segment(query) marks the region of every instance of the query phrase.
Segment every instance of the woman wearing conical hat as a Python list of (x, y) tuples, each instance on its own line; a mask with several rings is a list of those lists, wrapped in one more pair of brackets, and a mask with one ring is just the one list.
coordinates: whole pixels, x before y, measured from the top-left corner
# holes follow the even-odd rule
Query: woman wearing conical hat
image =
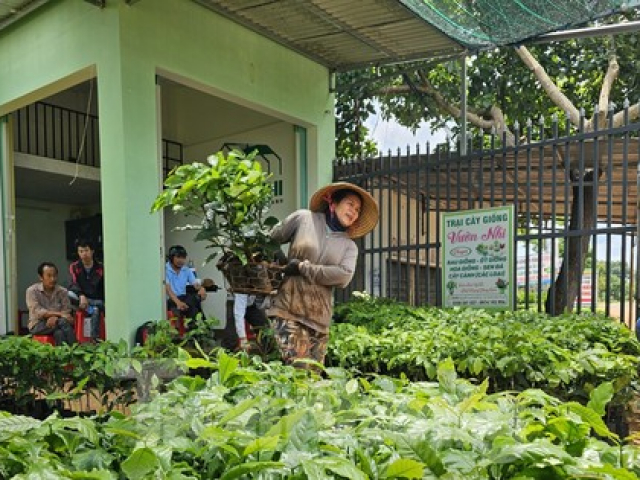
[(349, 284), (355, 271), (358, 249), (353, 240), (369, 233), (378, 223), (378, 206), (373, 197), (363, 189), (350, 183), (338, 182), (323, 187), (312, 196), (309, 208), (297, 210), (275, 227), (271, 234), (272, 238), (282, 244), (289, 243), (288, 262), (283, 272), (288, 276), (274, 298), (269, 312), (284, 362), (302, 367), (309, 364), (304, 360), (312, 360), (322, 364), (324, 360), (333, 310), (332, 305), (334, 287), (344, 288)]

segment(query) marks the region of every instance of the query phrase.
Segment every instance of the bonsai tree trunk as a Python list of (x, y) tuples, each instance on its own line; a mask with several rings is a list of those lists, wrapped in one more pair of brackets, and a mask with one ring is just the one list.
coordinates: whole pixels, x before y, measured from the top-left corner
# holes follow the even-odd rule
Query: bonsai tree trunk
[[(551, 315), (559, 315), (567, 311), (572, 311), (581, 285), (585, 263), (589, 249), (590, 235), (585, 234), (578, 236), (571, 236), (567, 238), (565, 246), (565, 256), (558, 276), (550, 286), (545, 304), (545, 311)], [(570, 174), (573, 183), (571, 213), (569, 227), (570, 232), (581, 230), (592, 230), (596, 224), (597, 213), (594, 207), (594, 200), (598, 194), (598, 190), (594, 185), (595, 170), (591, 170), (584, 175), (582, 189), (579, 184), (579, 172)], [(582, 219), (579, 212), (582, 207)], [(602, 171), (598, 171), (598, 179)]]

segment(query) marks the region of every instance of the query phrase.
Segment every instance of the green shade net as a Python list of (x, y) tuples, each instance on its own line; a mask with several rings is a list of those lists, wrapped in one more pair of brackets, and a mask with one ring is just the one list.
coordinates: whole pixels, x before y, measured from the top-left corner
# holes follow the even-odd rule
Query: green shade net
[(640, 6), (640, 0), (496, 0), (399, 0), (403, 5), (453, 39), (472, 50), (483, 49), (489, 47), (519, 43), (527, 39), (549, 32), (578, 26), (605, 16), (630, 8)]

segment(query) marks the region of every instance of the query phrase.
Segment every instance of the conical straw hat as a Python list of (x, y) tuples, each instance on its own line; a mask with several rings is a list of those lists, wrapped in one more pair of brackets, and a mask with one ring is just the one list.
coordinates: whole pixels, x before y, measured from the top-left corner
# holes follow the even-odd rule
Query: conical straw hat
[(314, 212), (325, 212), (328, 205), (326, 200), (327, 196), (332, 196), (336, 191), (343, 190), (351, 190), (358, 194), (362, 200), (362, 207), (358, 218), (351, 227), (348, 228), (347, 232), (351, 239), (359, 238), (365, 235), (375, 228), (378, 222), (379, 214), (377, 203), (370, 193), (358, 186), (347, 182), (336, 182), (321, 188), (311, 197), (309, 209)]

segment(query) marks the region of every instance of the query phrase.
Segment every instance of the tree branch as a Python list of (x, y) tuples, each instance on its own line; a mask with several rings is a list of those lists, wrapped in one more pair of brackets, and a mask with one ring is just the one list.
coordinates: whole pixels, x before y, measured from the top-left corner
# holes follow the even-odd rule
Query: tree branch
[[(462, 114), (461, 107), (446, 100), (443, 95), (432, 86), (424, 72), (418, 71), (418, 75), (421, 81), (420, 87), (424, 88), (423, 92), (430, 96), (437, 104), (442, 109), (449, 112), (454, 118), (459, 119)], [(467, 108), (467, 120), (478, 127), (486, 130), (491, 129), (494, 125), (493, 121), (488, 120), (481, 116), (477, 110)]]
[[(485, 129), (489, 129), (494, 128), (497, 133), (506, 132), (506, 142), (508, 146), (515, 146), (515, 137), (509, 129), (506, 124), (503, 112), (498, 106), (492, 105), (489, 111), (491, 115), (491, 121), (487, 122), (485, 118), (479, 115), (477, 111), (468, 108), (466, 115), (468, 121), (475, 125)], [(418, 74), (424, 86), (432, 91), (432, 97), (437, 96), (442, 100), (437, 104), (441, 105), (445, 103), (450, 107), (454, 109), (458, 112), (454, 117), (460, 118), (462, 114), (461, 110), (457, 105), (453, 105), (446, 101), (438, 91), (432, 86), (424, 72), (419, 69)], [(480, 125), (481, 122), (485, 126)]]
[(496, 132), (500, 134), (505, 133), (505, 141), (507, 146), (515, 146), (516, 139), (515, 136), (506, 125), (506, 121), (504, 117), (503, 111), (497, 106), (493, 105), (490, 110), (491, 115), (493, 119), (496, 130)]
[[(640, 104), (636, 103), (628, 109), (628, 121), (630, 122), (640, 118)], [(625, 110), (616, 113), (613, 117), (612, 123), (614, 128), (622, 126), (625, 122)]]
[[(617, 61), (617, 56), (614, 52), (610, 53), (608, 67), (601, 87), (597, 110), (598, 126), (597, 124), (598, 129), (606, 128), (608, 116), (610, 92), (615, 81), (619, 74), (619, 65)], [(594, 116), (588, 123), (588, 130), (593, 130), (593, 122), (595, 118), (596, 112), (594, 112)]]
[[(460, 107), (449, 102), (421, 76), (423, 82), (419, 85), (415, 85), (413, 89), (409, 85), (404, 85), (382, 88), (377, 93), (381, 95), (406, 95), (417, 91), (426, 95), (435, 101), (439, 108), (449, 114), (456, 119), (459, 119), (462, 113)], [(507, 144), (511, 146), (515, 145), (515, 137), (512, 133), (506, 126), (503, 113), (497, 106), (492, 106), (490, 110), (491, 118), (488, 119), (480, 115), (476, 109), (469, 109), (466, 116), (468, 121), (472, 124), (484, 130), (491, 130), (493, 127), (498, 132), (506, 131), (507, 140)]]
[(567, 96), (563, 94), (559, 88), (548, 75), (545, 70), (529, 51), (525, 46), (515, 47), (516, 53), (526, 65), (533, 73), (542, 87), (546, 92), (553, 103), (567, 113), (572, 124), (579, 125), (580, 121), (580, 115), (578, 110)]

